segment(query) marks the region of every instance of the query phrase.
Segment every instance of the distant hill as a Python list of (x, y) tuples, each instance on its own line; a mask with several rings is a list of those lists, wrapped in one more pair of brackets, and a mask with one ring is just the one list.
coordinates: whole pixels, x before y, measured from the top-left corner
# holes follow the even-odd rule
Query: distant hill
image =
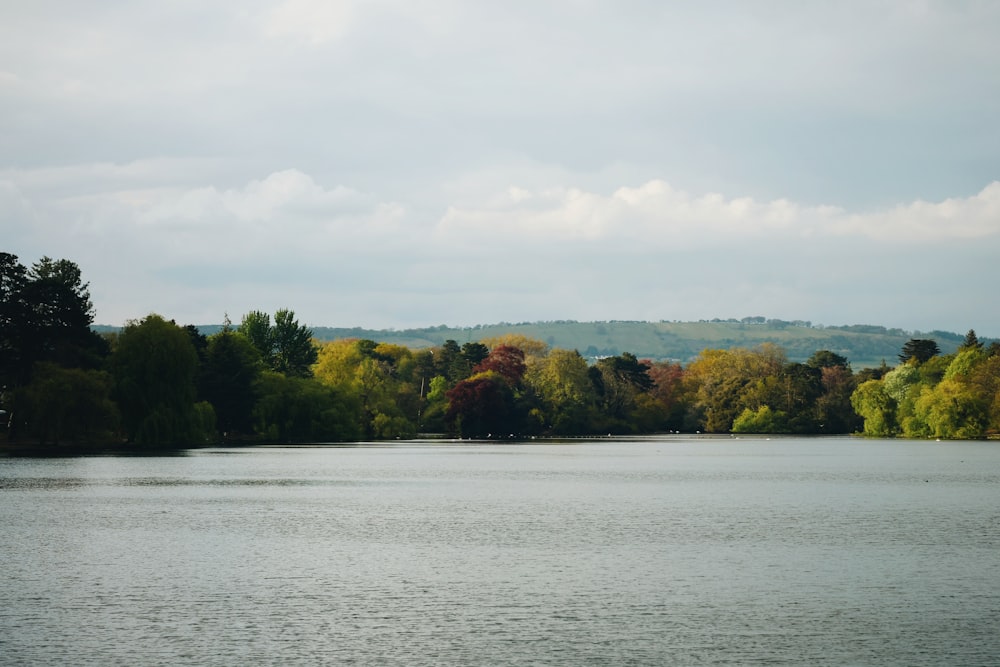
[[(897, 357), (904, 343), (911, 338), (929, 338), (935, 340), (943, 353), (953, 353), (963, 341), (964, 334), (940, 331), (923, 332), (892, 329), (874, 325), (813, 326), (808, 322), (788, 321), (752, 317), (739, 320), (718, 320), (694, 322), (657, 322), (623, 321), (588, 322), (566, 321), (507, 323), (461, 327), (440, 326), (415, 329), (382, 329), (313, 327), (314, 337), (322, 342), (348, 338), (363, 338), (420, 349), (438, 346), (451, 338), (460, 344), (508, 334), (518, 334), (547, 342), (552, 347), (577, 350), (586, 357), (592, 358), (629, 352), (640, 358), (689, 362), (706, 348), (752, 347), (767, 342), (774, 343), (785, 350), (790, 361), (804, 361), (818, 350), (829, 350), (848, 358), (855, 369), (879, 365), (883, 360), (890, 366), (897, 364)], [(207, 336), (219, 331), (223, 325), (198, 325), (199, 330)], [(113, 327), (94, 327), (98, 330), (111, 331)]]

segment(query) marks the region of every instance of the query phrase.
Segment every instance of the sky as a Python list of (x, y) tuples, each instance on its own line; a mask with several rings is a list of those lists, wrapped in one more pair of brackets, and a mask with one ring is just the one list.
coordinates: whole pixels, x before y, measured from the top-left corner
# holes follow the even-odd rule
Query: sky
[(912, 331), (941, 330), (1000, 337), (1000, 30), (1000, 3), (984, 0), (544, 1), (174, 0), (170, 2), (35, 0), (0, 6), (0, 248), (29, 265), (44, 256), (73, 260), (89, 283), (97, 323), (119, 325), (154, 312), (183, 324), (237, 322), (249, 311), (289, 308), (308, 326), (395, 328), (558, 320), (691, 320), (759, 316), (829, 325), (876, 324)]

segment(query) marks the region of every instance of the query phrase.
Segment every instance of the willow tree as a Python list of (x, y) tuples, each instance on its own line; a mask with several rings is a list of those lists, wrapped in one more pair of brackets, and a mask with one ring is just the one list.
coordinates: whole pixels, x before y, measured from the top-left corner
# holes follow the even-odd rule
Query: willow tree
[(128, 322), (119, 337), (111, 362), (116, 384), (116, 396), (128, 440), (138, 445), (151, 446), (184, 446), (203, 443), (214, 434), (214, 413), (208, 403), (195, 404), (196, 394), (195, 378), (198, 368), (198, 357), (189, 335), (184, 329), (156, 314), (152, 314), (141, 320)]

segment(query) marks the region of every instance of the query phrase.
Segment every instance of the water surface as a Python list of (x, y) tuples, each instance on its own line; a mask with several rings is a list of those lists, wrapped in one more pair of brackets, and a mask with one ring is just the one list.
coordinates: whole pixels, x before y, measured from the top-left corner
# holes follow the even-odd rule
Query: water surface
[(1000, 444), (797, 439), (648, 438), (636, 440), (530, 444), (410, 443), (348, 447), (209, 449), (174, 457), (91, 457), (67, 459), (0, 459), (0, 557), (4, 579), (0, 621), (0, 664), (210, 664), (548, 665), (671, 664), (1000, 665)]

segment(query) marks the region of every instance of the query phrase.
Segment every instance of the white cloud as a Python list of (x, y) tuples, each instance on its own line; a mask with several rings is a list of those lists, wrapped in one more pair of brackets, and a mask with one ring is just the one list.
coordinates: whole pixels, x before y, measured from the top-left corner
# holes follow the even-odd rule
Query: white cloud
[(487, 208), (450, 208), (439, 225), (439, 234), (481, 236), (501, 230), (518, 238), (549, 242), (572, 241), (641, 243), (655, 248), (695, 245), (731, 246), (750, 240), (786, 242), (798, 238), (850, 236), (860, 242), (891, 241), (930, 243), (949, 240), (961, 240), (1000, 235), (1000, 182), (993, 182), (976, 195), (933, 203), (920, 201), (881, 211), (849, 213), (837, 207), (803, 205), (783, 199), (760, 203), (749, 197), (727, 198), (719, 194), (692, 195), (676, 189), (663, 181), (654, 180), (638, 187), (622, 187), (609, 196), (569, 188), (534, 191), (512, 187), (505, 197), (496, 199)]
[(1000, 182), (994, 181), (977, 194), (967, 198), (952, 198), (939, 202), (918, 201), (899, 205), (885, 212), (849, 216), (838, 231), (847, 234), (854, 234), (884, 241), (893, 241), (908, 245), (946, 240), (959, 240), (974, 241), (990, 237), (1000, 236)]
[(901, 327), (925, 326), (906, 317), (970, 318), (998, 277), (989, 256), (997, 253), (1000, 89), (994, 84), (1000, 65), (1000, 4), (946, 2), (812, 3), (512, 2), (503, 3), (283, 0), (147, 3), (42, 1), (5, 4), (0, 13), (0, 218), (5, 244), (29, 261), (43, 254), (78, 259), (93, 284), (100, 314), (108, 322), (168, 306), (179, 319), (211, 318), (261, 300), (299, 308), (314, 323), (363, 325), (569, 318), (724, 316), (759, 313), (815, 321), (879, 320), (880, 309), (896, 309)]
[(338, 39), (350, 29), (355, 17), (355, 8), (352, 2), (345, 0), (284, 0), (268, 10), (262, 17), (262, 27), (265, 35), (272, 38), (304, 38), (315, 45)]

